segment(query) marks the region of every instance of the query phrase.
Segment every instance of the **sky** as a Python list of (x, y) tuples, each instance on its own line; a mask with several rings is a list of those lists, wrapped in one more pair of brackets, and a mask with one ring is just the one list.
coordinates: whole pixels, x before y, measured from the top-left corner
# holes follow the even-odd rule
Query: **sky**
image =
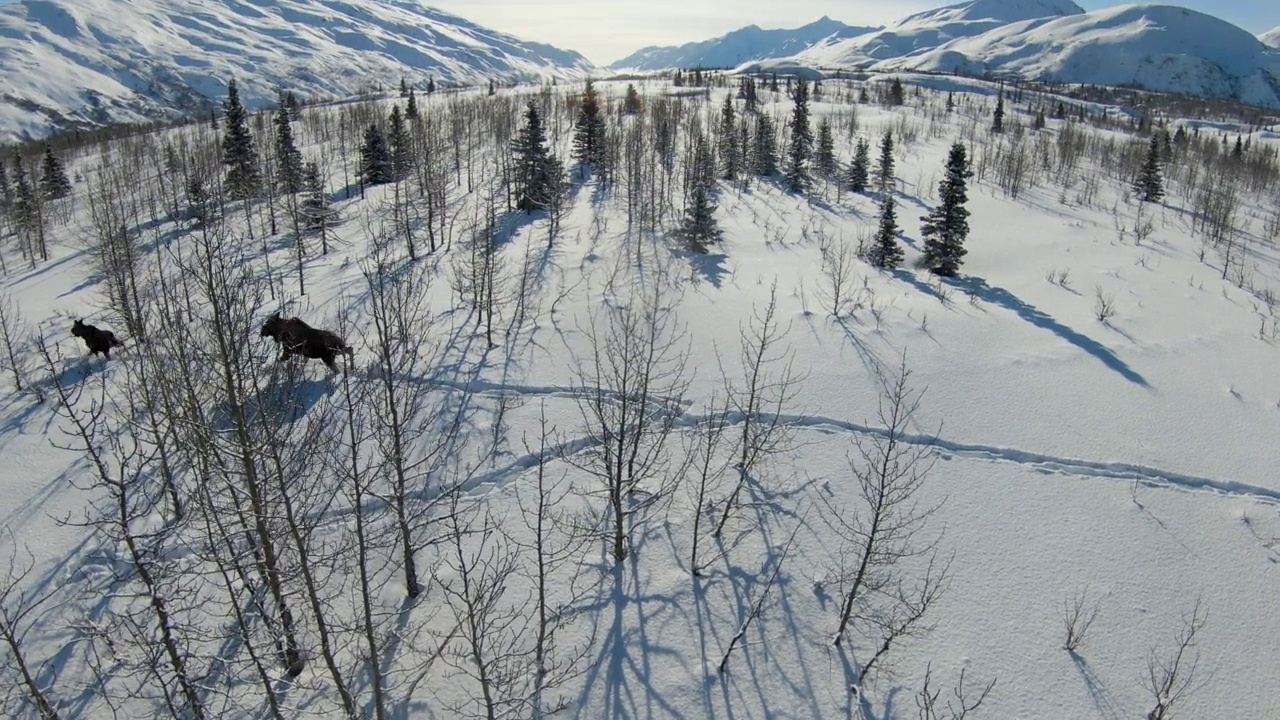
[[(917, 11), (954, 3), (958, 0), (731, 0), (423, 0), (427, 3), (485, 26), (531, 40), (580, 52), (597, 64), (606, 65), (648, 45), (672, 45), (712, 38), (753, 23), (765, 28), (799, 27), (825, 15), (851, 25), (885, 25)], [(1159, 4), (1179, 5), (1210, 14), (1257, 34), (1280, 25), (1280, 0), (1167, 0)], [(1094, 0), (1075, 0), (1086, 11), (1125, 3)]]

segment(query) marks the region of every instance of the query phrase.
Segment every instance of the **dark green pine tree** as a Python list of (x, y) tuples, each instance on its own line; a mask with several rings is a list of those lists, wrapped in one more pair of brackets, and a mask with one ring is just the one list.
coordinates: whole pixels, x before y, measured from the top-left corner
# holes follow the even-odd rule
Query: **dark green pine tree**
[(293, 194), (303, 191), (303, 158), (294, 141), (290, 119), (290, 114), (286, 108), (281, 107), (274, 118), (275, 131), (275, 156), (277, 167), (277, 191), (286, 194)]
[[(303, 173), (304, 196), (301, 208), (301, 213), (304, 220), (304, 231), (308, 234), (319, 235), (323, 238), (325, 233), (331, 222), (332, 214), (329, 204), (329, 198), (325, 190), (323, 179), (317, 163), (311, 162), (306, 164)], [(327, 250), (327, 243), (322, 244)]]
[(1158, 202), (1164, 195), (1160, 156), (1160, 139), (1158, 133), (1153, 133), (1151, 138), (1143, 165), (1134, 183), (1134, 190), (1142, 202)]
[(997, 103), (993, 115), (993, 123), (991, 127), (992, 132), (997, 133), (1002, 133), (1003, 129), (1004, 109), (1003, 94), (1002, 90), (998, 93)]
[(641, 100), (638, 92), (634, 85), (629, 83), (626, 90), (624, 99), (623, 108), (626, 115), (635, 115), (639, 113), (641, 109)]
[(785, 175), (789, 189), (793, 192), (802, 192), (808, 188), (810, 182), (808, 162), (812, 154), (814, 140), (809, 119), (809, 86), (807, 80), (800, 78), (796, 84), (793, 94), (793, 113), (789, 125), (791, 132), (790, 144), (788, 150), (788, 161)]
[(868, 94), (865, 86), (862, 86), (859, 90), (858, 98), (857, 99), (857, 103), (861, 104), (865, 104), (869, 102)]
[(707, 188), (701, 183), (693, 183), (690, 196), (681, 226), (681, 233), (690, 251), (702, 254), (708, 253), (708, 246), (719, 241), (723, 235), (714, 216), (716, 208), (712, 205)]
[(863, 138), (859, 137), (855, 146), (854, 156), (850, 166), (848, 178), (848, 188), (853, 192), (859, 193), (867, 191), (869, 177), (869, 143)]
[(947, 97), (945, 109), (946, 113), (951, 113), (954, 109), (954, 101), (952, 92), (948, 92)]
[(411, 143), (407, 125), (397, 103), (390, 112), (387, 140), (389, 146), (391, 169), (391, 180), (396, 181), (403, 180), (409, 175), (411, 167)]
[(939, 186), (940, 203), (929, 215), (922, 217), (922, 236), (924, 240), (924, 265), (937, 275), (955, 277), (967, 251), (963, 246), (969, 231), (967, 201), (967, 179), (972, 176), (964, 144), (957, 142), (952, 145), (949, 153), (944, 178)]
[(1053, 117), (1058, 120), (1065, 120), (1066, 116), (1066, 109), (1064, 103), (1058, 101)]
[(1034, 119), (1033, 124), (1033, 130), (1039, 131), (1045, 128), (1046, 124), (1046, 118), (1043, 109), (1040, 109)]
[(777, 172), (777, 165), (778, 161), (775, 130), (772, 119), (765, 113), (757, 113), (753, 140), (752, 165), (756, 174), (763, 177), (774, 176)]
[(891, 130), (886, 130), (880, 143), (880, 153), (873, 180), (876, 192), (882, 195), (891, 194), (895, 182), (893, 150), (894, 144)]
[(383, 134), (376, 123), (371, 123), (366, 129), (360, 151), (359, 178), (362, 186), (384, 184), (392, 181), (392, 161), (390, 152)]
[(888, 105), (893, 106), (902, 106), (905, 102), (905, 91), (899, 78), (894, 77), (890, 85), (888, 96)]
[(419, 117), (419, 113), (414, 89), (410, 88), (406, 104), (405, 117), (409, 120), (415, 120)]
[(223, 103), (224, 133), (222, 144), (222, 162), (228, 168), (225, 184), (228, 195), (233, 201), (256, 197), (261, 185), (257, 151), (247, 121), (247, 113), (240, 101), (236, 83), (233, 79), (228, 82), (227, 95)]
[(722, 178), (732, 181), (737, 179), (742, 163), (742, 153), (738, 140), (738, 132), (733, 94), (726, 94), (720, 117), (717, 136), (718, 140), (718, 150)]
[(436, 87), (433, 77), (429, 77), (427, 88), (427, 92), (429, 95), (435, 93)]
[(22, 161), (21, 156), (16, 150), (13, 157), (13, 198), (14, 219), (20, 229), (30, 232), (35, 222), (39, 217), (40, 208), (38, 196), (28, 179), (27, 170)]
[(402, 98), (407, 98), (409, 93), (408, 85), (406, 79), (402, 76), (399, 87), (399, 96)]
[(547, 199), (551, 196), (550, 182), (554, 179), (549, 162), (550, 158), (542, 119), (535, 103), (531, 100), (526, 107), (524, 124), (513, 141), (512, 149), (515, 155), (514, 181), (517, 208), (528, 213), (545, 208)]
[(209, 217), (209, 199), (203, 178), (198, 175), (193, 175), (187, 182), (185, 188), (187, 217), (194, 221), (198, 227), (203, 227)]
[(1237, 135), (1236, 141), (1230, 155), (1232, 159), (1240, 159), (1243, 155), (1243, 147), (1241, 135)]
[(13, 190), (9, 181), (6, 167), (4, 163), (0, 161), (0, 209), (4, 209), (10, 206), (13, 200)]
[(68, 195), (71, 190), (71, 185), (62, 163), (54, 153), (51, 143), (46, 142), (41, 164), (40, 191), (43, 198), (47, 200), (62, 198)]
[(881, 269), (892, 269), (898, 267), (904, 259), (904, 253), (896, 238), (898, 231), (896, 221), (895, 202), (892, 194), (886, 194), (882, 197), (877, 230), (868, 253), (868, 261), (874, 266)]
[(588, 79), (579, 106), (574, 128), (572, 158), (585, 171), (585, 166), (598, 164), (602, 158), (604, 146), (605, 124), (601, 111), (599, 97), (592, 80)]
[(816, 167), (818, 174), (824, 178), (832, 178), (836, 172), (836, 164), (833, 129), (829, 118), (824, 116), (819, 124), (818, 132), (816, 158)]

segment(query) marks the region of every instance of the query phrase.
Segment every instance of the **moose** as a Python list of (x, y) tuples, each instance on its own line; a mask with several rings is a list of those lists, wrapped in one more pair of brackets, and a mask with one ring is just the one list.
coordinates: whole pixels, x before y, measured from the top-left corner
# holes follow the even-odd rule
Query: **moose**
[(100, 353), (109, 361), (111, 348), (124, 346), (122, 342), (118, 340), (112, 331), (101, 329), (93, 325), (86, 324), (80, 319), (76, 319), (73, 324), (71, 330), (72, 335), (83, 339), (92, 355)]
[(301, 355), (308, 359), (321, 359), (334, 373), (339, 371), (335, 361), (339, 352), (354, 358), (354, 351), (336, 334), (331, 331), (313, 328), (297, 317), (285, 319), (276, 311), (261, 326), (260, 337), (270, 337), (283, 349), (279, 360), (285, 360), (294, 355)]

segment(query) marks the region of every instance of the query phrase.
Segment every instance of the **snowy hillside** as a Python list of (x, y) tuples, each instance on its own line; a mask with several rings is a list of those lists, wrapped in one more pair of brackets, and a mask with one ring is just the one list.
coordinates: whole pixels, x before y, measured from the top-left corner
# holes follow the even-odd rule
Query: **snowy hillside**
[(880, 31), (845, 40), (818, 44), (810, 52), (800, 53), (800, 57), (825, 66), (864, 65), (876, 60), (908, 56), (932, 49), (954, 39), (975, 36), (1012, 23), (1039, 18), (1049, 18), (1075, 15), (1085, 12), (1069, 0), (974, 0), (911, 15)]
[[(1002, 133), (992, 132), (993, 86), (974, 80), (905, 94), (905, 105), (855, 104), (863, 84), (831, 78), (809, 110), (814, 133), (832, 138), (834, 174), (805, 161), (798, 191), (766, 167), (788, 154), (775, 129), (797, 115), (785, 92), (714, 87), (704, 95), (642, 80), (634, 116), (620, 111), (626, 83), (602, 83), (598, 130), (617, 140), (591, 170), (510, 149), (541, 147), (569, 159), (583, 86), (435, 94), (399, 129), (388, 98), (309, 108), (247, 127), (262, 155), (236, 154), (280, 181), (248, 202), (227, 196), (241, 168), (222, 166), (221, 135), (205, 122), (66, 153), (72, 192), (24, 215), (6, 205), (0, 228), (0, 716), (20, 718), (572, 718), (576, 720), (934, 720), (964, 715), (967, 720), (1115, 720), (1162, 716), (1214, 720), (1280, 719), (1280, 481), (1275, 468), (1280, 409), (1280, 144), (1257, 131), (1230, 157), (1212, 126), (1173, 116), (1168, 146), (1114, 128), (1098, 109), (1028, 92), (1028, 104), (1070, 107), (1036, 131), (1023, 103), (1007, 103)], [(966, 148), (968, 229), (958, 277), (939, 277), (917, 264), (927, 247), (920, 218), (940, 207), (944, 165), (956, 142)], [(317, 359), (287, 358), (263, 330), (276, 311), (334, 332), (352, 348), (332, 373)], [(318, 171), (302, 193), (287, 191), (264, 152), (285, 136)], [(849, 190), (855, 140), (868, 140), (887, 178), (880, 192)], [(75, 318), (118, 333), (124, 345), (93, 358), (71, 330)], [(744, 141), (753, 162), (708, 165), (704, 149)], [(873, 240), (904, 253), (897, 268), (867, 263)], [(724, 234), (698, 253), (690, 236), (709, 216)], [(1134, 189), (1143, 172), (1162, 196), (1142, 202)], [(376, 128), (404, 132), (389, 155)], [(389, 172), (367, 188), (355, 178), (377, 166)], [(561, 182), (524, 193), (562, 168)]]
[(616, 70), (653, 71), (677, 68), (705, 67), (710, 68), (736, 67), (744, 62), (795, 55), (821, 41), (832, 42), (873, 32), (879, 28), (849, 26), (829, 18), (824, 17), (812, 23), (795, 29), (763, 29), (753, 25), (736, 30), (718, 38), (676, 46), (647, 47), (611, 64), (610, 68)]
[(250, 106), (272, 101), (279, 86), (307, 95), (345, 97), (376, 86), (394, 87), (403, 75), (418, 84), (433, 76), (438, 82), (537, 78), (546, 76), (579, 77), (594, 69), (581, 55), (494, 32), (414, 0), (105, 0), (86, 3), (73, 0), (32, 0), (0, 7), (0, 143), (22, 135), (41, 136), (52, 128), (84, 127), (173, 116), (192, 111), (223, 93), (226, 80), (235, 76)]
[(1276, 27), (1266, 32), (1259, 36), (1259, 40), (1270, 47), (1280, 49), (1280, 27)]
[(1280, 107), (1280, 52), (1268, 48), (1246, 31), (1217, 18), (1180, 7), (1128, 5), (1050, 20), (1032, 20), (1006, 25), (973, 37), (957, 39), (927, 51), (887, 59), (872, 66), (877, 69), (911, 69), (947, 73), (957, 71), (967, 74), (1006, 73), (1056, 82), (1136, 86), (1154, 90), (1232, 99), (1263, 106)]

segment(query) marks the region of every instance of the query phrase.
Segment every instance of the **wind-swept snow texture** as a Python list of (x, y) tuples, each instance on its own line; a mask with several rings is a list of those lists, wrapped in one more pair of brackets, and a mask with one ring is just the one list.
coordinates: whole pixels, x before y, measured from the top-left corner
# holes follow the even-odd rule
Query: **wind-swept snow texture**
[(735, 67), (745, 62), (791, 56), (821, 42), (833, 42), (875, 31), (879, 27), (855, 27), (824, 17), (814, 22), (795, 29), (762, 29), (755, 25), (747, 26), (710, 40), (675, 46), (653, 46), (644, 48), (611, 64), (609, 68), (619, 71), (655, 71), (678, 68), (718, 68)]
[(438, 82), (480, 82), (486, 79), (527, 80), (549, 76), (580, 77), (595, 69), (582, 55), (496, 32), (413, 0), (35, 0), (0, 6), (0, 141), (47, 134), (53, 129), (78, 128), (179, 116), (193, 112), (224, 93), (226, 81), (235, 77), (246, 105), (258, 107), (273, 100), (279, 87), (308, 96), (346, 97), (375, 87), (396, 88), (402, 76), (422, 87), (430, 76)]

